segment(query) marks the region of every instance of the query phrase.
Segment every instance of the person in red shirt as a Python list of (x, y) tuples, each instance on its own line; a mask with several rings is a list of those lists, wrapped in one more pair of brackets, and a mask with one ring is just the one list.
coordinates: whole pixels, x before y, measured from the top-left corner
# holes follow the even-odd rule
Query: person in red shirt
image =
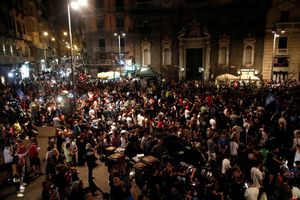
[(22, 140), (19, 140), (17, 144), (16, 154), (18, 157), (18, 165), (20, 168), (20, 177), (19, 175), (20, 181), (20, 185), (19, 190), (24, 192), (26, 184), (24, 181), (25, 176), (26, 172), (26, 156), (28, 155), (28, 151), (26, 146), (24, 144)]
[(35, 175), (42, 175), (40, 168), (41, 164), (40, 159), (38, 155), (39, 149), (37, 146), (34, 138), (32, 138), (30, 139), (29, 150), (28, 154), (29, 156), (30, 164), (31, 168)]

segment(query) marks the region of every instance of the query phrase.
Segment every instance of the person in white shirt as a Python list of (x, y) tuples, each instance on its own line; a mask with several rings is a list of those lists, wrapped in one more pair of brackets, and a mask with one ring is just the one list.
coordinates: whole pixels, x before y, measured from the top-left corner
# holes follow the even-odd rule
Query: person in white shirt
[(251, 175), (251, 178), (253, 182), (254, 186), (260, 188), (262, 185), (263, 179), (263, 175), (259, 168), (261, 165), (262, 164), (258, 161), (256, 161), (255, 163), (254, 161), (254, 166), (252, 167), (250, 171)]
[(246, 200), (257, 200), (258, 198), (259, 192), (259, 188), (254, 185), (254, 184), (250, 182), (249, 185), (250, 185), (249, 188), (247, 188), (244, 194)]
[(139, 126), (144, 128), (145, 126), (145, 118), (143, 114), (144, 114), (143, 111), (137, 115), (137, 122), (138, 126)]
[(296, 131), (294, 134), (293, 144), (293, 148), (295, 151), (294, 162), (293, 166), (296, 166), (296, 163), (294, 163), (298, 160), (300, 160), (300, 131)]
[(76, 167), (77, 163), (77, 158), (76, 153), (78, 150), (78, 148), (75, 141), (72, 141), (74, 140), (70, 137), (65, 140), (70, 143), (70, 149), (72, 156), (72, 166)]
[(13, 153), (11, 148), (10, 145), (6, 144), (6, 145), (3, 151), (3, 155), (6, 171), (7, 169), (7, 175), (6, 173), (7, 180), (11, 178), (11, 171), (12, 167)]
[(123, 130), (119, 133), (121, 133), (120, 142), (121, 142), (121, 146), (120, 147), (122, 148), (126, 148), (128, 144), (128, 131), (124, 130)]
[(211, 124), (211, 128), (215, 130), (217, 128), (216, 119), (214, 116), (213, 119), (212, 117), (209, 121), (210, 126)]
[(60, 120), (57, 114), (53, 119), (53, 126), (57, 128), (61, 127), (60, 126)]
[(221, 171), (223, 175), (225, 175), (227, 170), (231, 168), (230, 161), (228, 158), (224, 158), (226, 159), (223, 159), (222, 164), (222, 170)]
[(188, 119), (190, 116), (191, 110), (190, 112), (189, 107), (188, 104), (185, 108), (184, 113), (185, 119)]
[(89, 116), (91, 120), (94, 120), (96, 117), (96, 113), (93, 107), (91, 107), (89, 111)]
[(233, 157), (237, 157), (238, 155), (238, 147), (237, 138), (235, 137), (234, 136), (230, 142), (230, 155)]
[(293, 195), (292, 199), (295, 200), (293, 199), (297, 200), (300, 199), (300, 191), (298, 187), (292, 186), (292, 197)]

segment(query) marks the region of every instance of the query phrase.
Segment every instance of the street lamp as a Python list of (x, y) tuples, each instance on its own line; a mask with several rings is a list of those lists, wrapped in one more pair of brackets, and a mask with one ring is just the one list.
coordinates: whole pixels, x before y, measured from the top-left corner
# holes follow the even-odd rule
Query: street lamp
[(121, 57), (122, 59), (121, 54), (121, 36), (124, 37), (127, 35), (125, 33), (117, 34), (119, 33), (114, 33), (114, 36), (118, 37), (118, 50), (119, 58), (119, 62), (121, 62)]
[[(71, 113), (75, 113), (74, 112), (76, 108), (76, 97), (75, 82), (75, 78), (73, 62), (73, 50), (72, 33), (71, 20), (71, 16), (70, 7), (72, 7), (74, 9), (79, 9), (80, 6), (86, 6), (87, 4), (87, 0), (80, 0), (74, 1), (68, 0), (67, 10), (68, 12), (68, 21), (69, 31), (70, 49), (70, 56), (71, 62), (70, 60), (71, 68), (71, 79), (72, 85), (73, 101), (73, 105), (71, 106), (74, 106), (71, 112)], [(65, 33), (64, 34), (65, 36)]]
[(276, 40), (277, 37), (278, 39), (280, 35), (276, 33), (276, 29), (273, 28), (272, 32), (273, 34), (273, 44), (272, 55), (271, 70), (271, 79), (273, 82), (274, 67), (275, 50)]

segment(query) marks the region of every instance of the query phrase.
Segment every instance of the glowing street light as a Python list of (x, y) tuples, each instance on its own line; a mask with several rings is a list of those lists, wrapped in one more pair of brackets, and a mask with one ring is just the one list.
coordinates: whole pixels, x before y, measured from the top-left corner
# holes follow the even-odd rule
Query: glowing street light
[(274, 72), (274, 65), (275, 51), (276, 45), (275, 47), (276, 43), (276, 38), (279, 38), (280, 36), (276, 31), (276, 27), (273, 27), (272, 33), (273, 35), (273, 43), (272, 54), (271, 69), (271, 81), (273, 81), (274, 77), (273, 78)]
[(67, 10), (68, 14), (68, 18), (69, 32), (70, 46), (71, 68), (72, 85), (73, 101), (73, 105), (71, 106), (74, 106), (72, 110), (72, 112), (73, 114), (76, 108), (76, 97), (75, 82), (75, 78), (73, 62), (73, 48), (72, 35), (71, 18), (71, 12), (70, 7), (72, 7), (74, 9), (79, 9), (80, 6), (86, 6), (87, 4), (87, 0), (80, 0), (74, 1), (68, 0)]
[(117, 37), (118, 37), (118, 48), (119, 58), (119, 62), (120, 62), (122, 58), (121, 55), (121, 36), (124, 37), (127, 35), (125, 33), (117, 34), (119, 33), (114, 33), (114, 36)]
[(9, 72), (8, 75), (9, 78), (13, 78), (14, 76), (15, 75), (11, 72)]

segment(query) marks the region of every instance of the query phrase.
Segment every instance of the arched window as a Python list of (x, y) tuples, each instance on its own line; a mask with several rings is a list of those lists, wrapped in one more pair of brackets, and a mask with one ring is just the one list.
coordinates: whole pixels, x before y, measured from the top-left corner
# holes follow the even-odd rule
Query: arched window
[(172, 46), (172, 41), (169, 36), (165, 36), (163, 40), (162, 41), (162, 65), (166, 66), (167, 65), (172, 65), (172, 50), (171, 52)]
[(221, 65), (226, 65), (227, 61), (227, 48), (226, 47), (222, 47), (220, 50), (220, 56), (219, 54), (220, 58), (219, 63)]
[(142, 50), (142, 65), (151, 65), (151, 52), (150, 47), (151, 49), (151, 44), (147, 39), (146, 37), (142, 42), (141, 44)]
[(254, 54), (255, 44), (256, 40), (251, 35), (250, 33), (247, 38), (244, 40), (244, 44), (243, 61), (243, 65), (246, 67), (253, 67), (254, 63)]
[(164, 56), (163, 54), (163, 59), (164, 63), (162, 64), (167, 65), (171, 65), (171, 52), (169, 48), (166, 49), (165, 48), (163, 52)]
[(221, 66), (229, 66), (229, 48), (230, 40), (229, 35), (228, 37), (225, 33), (223, 36), (222, 34), (222, 38), (219, 40), (219, 44), (218, 61), (218, 65)]
[(143, 55), (144, 54), (143, 56), (144, 60), (143, 61), (143, 65), (151, 65), (151, 54), (149, 49), (144, 49)]
[(251, 46), (247, 46), (245, 50), (245, 64), (247, 65), (251, 65), (252, 63), (252, 51), (253, 51)]

